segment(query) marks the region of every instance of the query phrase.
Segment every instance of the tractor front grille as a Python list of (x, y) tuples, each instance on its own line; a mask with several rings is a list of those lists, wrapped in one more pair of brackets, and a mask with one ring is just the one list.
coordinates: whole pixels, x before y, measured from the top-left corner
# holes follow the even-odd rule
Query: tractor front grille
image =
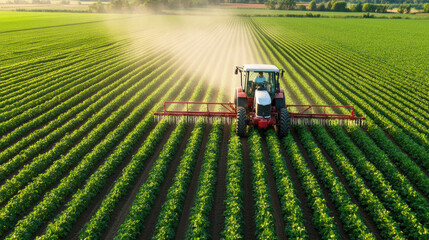
[(266, 118), (271, 116), (271, 105), (261, 105), (257, 104), (256, 111), (256, 115), (260, 117), (264, 117)]

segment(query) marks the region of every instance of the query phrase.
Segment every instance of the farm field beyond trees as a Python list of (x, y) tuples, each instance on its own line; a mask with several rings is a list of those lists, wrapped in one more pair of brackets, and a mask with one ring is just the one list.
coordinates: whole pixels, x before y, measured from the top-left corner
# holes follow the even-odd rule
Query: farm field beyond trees
[[(0, 239), (305, 239), (429, 239), (429, 21), (420, 19), (381, 19), (246, 17), (229, 14), (164, 15), (0, 12), (0, 214)], [(279, 139), (272, 128), (266, 131), (249, 128), (247, 138), (236, 137), (234, 124), (212, 123), (154, 122), (153, 113), (161, 109), (163, 101), (201, 101), (232, 102), (233, 89), (241, 83), (233, 73), (235, 67), (246, 63), (271, 63), (286, 70), (280, 85), (286, 90), (286, 104), (317, 104), (354, 105), (358, 116), (367, 116), (367, 126), (294, 126), (287, 137)]]

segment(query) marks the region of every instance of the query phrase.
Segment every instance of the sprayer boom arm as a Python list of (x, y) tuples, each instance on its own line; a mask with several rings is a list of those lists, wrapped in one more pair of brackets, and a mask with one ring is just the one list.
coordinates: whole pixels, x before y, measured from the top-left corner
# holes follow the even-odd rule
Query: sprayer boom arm
[[(154, 113), (155, 116), (184, 116), (207, 117), (225, 117), (236, 118), (236, 111), (234, 103), (226, 103), (204, 102), (165, 102), (163, 111)], [(222, 110), (217, 110), (216, 107), (218, 107)]]
[[(366, 119), (363, 117), (356, 117), (354, 111), (354, 106), (321, 105), (286, 105), (291, 123), (291, 124), (306, 125), (316, 123), (324, 125), (327, 124), (353, 124), (362, 125)], [(236, 107), (234, 103), (197, 102), (173, 102), (169, 101), (164, 103), (164, 107), (162, 111), (153, 113), (157, 119), (165, 119), (169, 117), (177, 118), (178, 117), (193, 117), (197, 118), (200, 117), (217, 118), (219, 117), (228, 121), (237, 117)], [(351, 110), (350, 114), (343, 114), (344, 108)]]
[[(355, 116), (354, 110), (354, 106), (348, 106), (326, 105), (285, 105), (289, 110), (289, 117), (292, 121), (292, 124), (302, 124), (300, 123), (306, 124), (313, 119), (323, 124), (329, 124), (328, 120), (337, 120), (341, 125), (344, 122), (353, 122), (361, 126), (366, 119), (365, 117), (359, 117)], [(344, 114), (338, 113), (340, 108), (346, 108), (351, 110), (350, 114)], [(336, 113), (327, 113), (327, 109), (332, 111)], [(293, 111), (294, 108), (297, 111)]]

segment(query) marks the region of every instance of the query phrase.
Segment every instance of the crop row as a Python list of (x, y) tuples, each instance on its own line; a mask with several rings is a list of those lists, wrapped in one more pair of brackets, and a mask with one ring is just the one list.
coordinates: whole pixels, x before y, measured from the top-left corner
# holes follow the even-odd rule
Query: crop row
[[(124, 76), (125, 79), (130, 78), (126, 81), (116, 81), (102, 89), (94, 95), (76, 106), (73, 107), (67, 112), (60, 114), (58, 118), (50, 122), (42, 128), (33, 132), (8, 148), (0, 154), (0, 162), (4, 162), (8, 159), (10, 159), (19, 152), (21, 153), (13, 159), (0, 167), (3, 169), (1, 177), (7, 175), (9, 171), (15, 168), (11, 166), (18, 166), (48, 146), (56, 141), (65, 134), (97, 111), (101, 107), (105, 105), (110, 100), (117, 96), (133, 84), (140, 80), (140, 77), (144, 76), (144, 72), (133, 77), (128, 77), (132, 75), (128, 75)], [(19, 128), (0, 140), (0, 145), (5, 146), (25, 134), (26, 128), (22, 127)], [(32, 143), (33, 144), (26, 148), (24, 152), (20, 152), (23, 148)], [(114, 78), (119, 77), (115, 74), (109, 77)], [(49, 135), (37, 141), (38, 138), (42, 137), (47, 134)], [(76, 114), (78, 114), (75, 117), (68, 121), (67, 120)], [(122, 88), (122, 92), (118, 90)]]
[(375, 237), (368, 229), (359, 213), (359, 209), (352, 201), (345, 187), (336, 175), (333, 169), (327, 161), (322, 152), (313, 139), (310, 133), (308, 133), (305, 127), (301, 126), (297, 130), (300, 140), (307, 152), (314, 165), (321, 180), (330, 193), (330, 196), (340, 214), (340, 217), (344, 225), (345, 230), (351, 239), (375, 239)]
[(216, 181), (216, 171), (219, 158), (219, 147), (222, 136), (222, 131), (223, 125), (219, 122), (215, 122), (212, 127), (206, 147), (204, 158), (198, 182), (198, 189), (194, 201), (194, 205), (191, 210), (190, 223), (188, 229), (186, 239), (209, 239), (210, 237), (208, 229), (210, 223), (208, 219), (209, 214), (212, 208)]
[(269, 189), (267, 181), (267, 172), (266, 167), (264, 163), (264, 158), (263, 154), (261, 138), (257, 132), (257, 131), (251, 128), (248, 141), (250, 149), (250, 157), (252, 168), (252, 177), (253, 195), (255, 199), (255, 216), (253, 217), (256, 224), (256, 235), (258, 239), (277, 239), (274, 223), (273, 210), (271, 205)]
[[(16, 218), (42, 194), (43, 190), (58, 180), (62, 173), (79, 161), (80, 163), (75, 170), (81, 170), (88, 175), (90, 168), (81, 167), (86, 164), (94, 164), (103, 157), (103, 153), (107, 153), (107, 146), (114, 146), (121, 137), (126, 133), (125, 129), (128, 129), (133, 126), (135, 121), (143, 114), (143, 110), (147, 109), (154, 102), (161, 92), (162, 88), (158, 88), (151, 96), (130, 115), (130, 117), (106, 137), (106, 131), (117, 125), (117, 122), (125, 116), (130, 109), (150, 92), (156, 83), (152, 84), (141, 90), (129, 101), (123, 105), (115, 112), (103, 123), (99, 125), (74, 147), (67, 155), (63, 156), (58, 160), (54, 162), (46, 172), (40, 175), (17, 195), (11, 199), (1, 212), (10, 212), (5, 219), (0, 218), (1, 222), (5, 221), (4, 228), (12, 227), (10, 223), (17, 220)], [(87, 161), (83, 161), (82, 158), (97, 142), (100, 138), (104, 138), (102, 142), (95, 148), (91, 154), (86, 155)], [(72, 177), (77, 180), (83, 180), (85, 175), (81, 173)], [(167, 85), (169, 81), (164, 81), (161, 86)], [(23, 203), (21, 199), (26, 199)], [(162, 78), (163, 74), (158, 76)]]
[(371, 162), (367, 160), (363, 154), (352, 142), (339, 126), (329, 126), (328, 128), (334, 138), (335, 141), (349, 158), (353, 163), (359, 173), (365, 178), (367, 183), (385, 205), (387, 209), (391, 211), (393, 215), (392, 217), (400, 223), (403, 230), (407, 235), (409, 237), (413, 239), (419, 239), (428, 234), (427, 230), (418, 220), (415, 213), (413, 213), (409, 206), (405, 203), (398, 194), (385, 179), (382, 174)]
[(303, 213), (300, 206), (300, 202), (296, 195), (296, 190), (295, 190), (289, 173), (286, 165), (286, 161), (282, 155), (280, 143), (274, 131), (272, 129), (267, 131), (267, 143), (269, 151), (271, 163), (276, 181), (277, 191), (280, 197), (283, 217), (286, 224), (285, 231), (288, 237), (292, 239), (308, 239), (308, 234), (304, 224)]
[[(14, 237), (22, 238), (24, 234), (28, 234), (28, 232), (34, 231), (45, 221), (52, 216), (54, 212), (58, 207), (75, 188), (77, 186), (81, 183), (96, 165), (109, 151), (113, 147), (121, 140), (130, 128), (132, 128), (144, 113), (144, 110), (154, 102), (161, 92), (162, 88), (158, 88), (146, 101), (139, 106), (121, 123), (111, 132), (95, 147), (91, 153), (86, 155), (79, 163), (77, 167), (70, 172), (69, 176), (61, 180), (61, 184), (56, 188), (49, 192), (42, 202), (37, 205), (30, 214), (26, 216), (23, 220), (19, 221), (10, 237), (16, 238)], [(147, 131), (151, 125), (152, 121), (152, 117), (150, 113), (142, 122), (140, 130), (136, 133)], [(143, 95), (144, 91), (140, 91), (133, 99), (141, 99)], [(160, 86), (166, 85), (172, 80), (173, 75)], [(123, 106), (132, 106), (132, 99)], [(38, 216), (38, 221), (34, 221), (33, 216)], [(135, 135), (133, 141), (136, 143), (138, 139)], [(123, 146), (120, 146), (118, 151), (122, 150)], [(71, 158), (76, 157), (76, 155), (72, 155)], [(117, 164), (121, 164), (118, 160)], [(50, 204), (54, 202), (57, 204)], [(99, 171), (105, 171), (103, 169)]]
[(429, 204), (423, 196), (413, 188), (409, 180), (397, 170), (395, 166), (390, 161), (387, 155), (381, 150), (375, 144), (360, 128), (354, 127), (347, 127), (346, 129), (349, 135), (356, 145), (360, 146), (360, 148), (365, 155), (367, 160), (368, 160), (384, 175), (385, 179), (389, 181), (391, 185), (402, 197), (414, 211), (422, 223), (429, 224)]
[(225, 218), (224, 229), (222, 234), (225, 239), (243, 239), (243, 219), (242, 215), (243, 209), (243, 161), (242, 146), (239, 137), (235, 135), (235, 122), (231, 127), (230, 139), (229, 140), (227, 157), (226, 190), (226, 198), (224, 202), (225, 206), (225, 211), (223, 214)]
[[(91, 219), (86, 228), (81, 234), (81, 238), (89, 237), (93, 238), (99, 235), (107, 225), (111, 214), (116, 205), (122, 196), (125, 195), (128, 189), (122, 186), (127, 186), (132, 185), (133, 177), (125, 177), (125, 178), (117, 180), (113, 189), (103, 201), (101, 206), (94, 216)], [(183, 100), (185, 95), (191, 91), (192, 87), (192, 79), (196, 77), (192, 76), (190, 80), (186, 81), (186, 85), (182, 89), (181, 94), (176, 98), (179, 100)], [(153, 184), (161, 184), (164, 178), (164, 175), (155, 174), (158, 177), (150, 179), (149, 185), (143, 184), (147, 187), (153, 187)], [(197, 99), (203, 92), (203, 86), (199, 83), (191, 97), (190, 101)], [(149, 203), (146, 201), (153, 202), (156, 195), (150, 195), (150, 198), (147, 198), (146, 191), (141, 193), (144, 195), (140, 200)], [(133, 234), (138, 234), (138, 232), (131, 231), (127, 226), (123, 237), (128, 236), (133, 236)], [(162, 162), (171, 160), (171, 155), (167, 158), (166, 152), (160, 160)], [(138, 168), (133, 168), (127, 171), (135, 175), (137, 174)], [(162, 98), (165, 100), (173, 96), (172, 91)], [(134, 213), (143, 216), (147, 213), (143, 212), (144, 213)], [(163, 166), (165, 172), (168, 166)], [(133, 226), (137, 228), (142, 225), (136, 224), (138, 225)], [(184, 81), (183, 76), (179, 82)], [(151, 203), (147, 206), (150, 210)], [(183, 85), (180, 82), (177, 86)], [(190, 66), (197, 63), (195, 61)], [(153, 171), (157, 171), (161, 169), (156, 169)], [(150, 191), (158, 190), (156, 188)], [(140, 218), (143, 222), (144, 218)]]
[(356, 196), (360, 204), (365, 207), (365, 209), (373, 219), (376, 224), (378, 229), (380, 229), (382, 237), (388, 239), (405, 239), (397, 223), (393, 220), (390, 212), (385, 208), (376, 195), (366, 186), (365, 182), (354, 166), (350, 163), (349, 159), (345, 156), (335, 142), (321, 126), (312, 126), (311, 130), (315, 138), (319, 142), (334, 161), (341, 173), (344, 177), (354, 196)]
[[(160, 186), (164, 179), (169, 166), (180, 145), (186, 129), (186, 124), (182, 120), (169, 137), (169, 139), (163, 148), (157, 160), (154, 164), (145, 183), (142, 186), (135, 199), (125, 220), (121, 225), (116, 236), (117, 239), (136, 239), (142, 229), (145, 218), (147, 217), (154, 202), (159, 193)], [(94, 221), (89, 223), (86, 227), (85, 231), (81, 232), (80, 238), (85, 238), (90, 236), (95, 237), (91, 229), (91, 224), (98, 224)]]
[[(109, 194), (103, 201), (102, 204), (96, 213), (87, 224), (84, 231), (82, 231), (81, 238), (89, 237), (94, 238), (100, 235), (107, 225), (111, 213), (122, 196), (126, 194), (128, 190), (128, 188), (123, 187), (123, 185), (128, 186), (132, 184), (134, 177), (130, 177), (126, 176), (116, 181), (112, 191)], [(181, 88), (181, 92), (176, 99), (183, 100), (186, 95), (192, 90), (193, 77), (187, 80), (187, 82), (185, 77), (181, 77), (175, 86), (180, 86), (184, 84), (183, 88)], [(160, 175), (155, 179), (151, 179), (152, 183), (147, 186), (153, 187), (152, 186), (157, 183), (161, 184), (164, 178), (164, 175)], [(141, 167), (137, 168), (135, 166), (131, 166), (130, 165), (131, 169), (126, 169), (127, 173), (135, 176), (137, 174)], [(196, 99), (201, 93), (201, 85), (196, 88), (196, 90), (192, 95), (190, 100)], [(164, 95), (161, 101), (166, 100), (174, 96), (175, 91), (169, 91), (168, 94)], [(170, 161), (170, 155), (166, 155), (164, 154), (161, 162)], [(148, 113), (147, 117), (151, 118), (153, 113), (157, 106), (153, 106), (155, 107)], [(141, 201), (153, 201), (155, 196), (151, 196), (152, 197)], [(179, 135), (183, 135), (182, 133)]]
[[(70, 64), (69, 66), (62, 68), (63, 75), (59, 76), (57, 72), (53, 72), (42, 76), (44, 80), (37, 79), (33, 80), (36, 84), (27, 83), (32, 87), (25, 87), (13, 92), (13, 95), (2, 101), (0, 105), (3, 111), (2, 118), (7, 117), (9, 118), (23, 111), (43, 103), (46, 99), (50, 99), (60, 94), (78, 83), (76, 80), (89, 73), (105, 66), (110, 62), (118, 61), (123, 59), (115, 57), (119, 54), (116, 51), (112, 52), (99, 53), (97, 58), (94, 57), (86, 59), (79, 64)], [(13, 115), (10, 114), (6, 115), (4, 114), (9, 111), (15, 114)], [(15, 110), (19, 109), (19, 111)]]
[[(287, 51), (287, 54), (284, 56), (288, 56), (293, 57), (288, 59), (288, 61), (285, 60), (286, 63), (290, 61), (293, 64), (294, 68), (304, 72), (303, 73), (308, 70), (315, 74), (319, 79), (323, 79), (324, 78), (318, 75), (319, 74), (326, 75), (328, 71), (323, 71), (319, 70), (320, 66), (319, 67), (309, 64), (310, 68), (307, 69), (307, 70), (303, 69), (303, 62), (297, 64), (293, 62), (300, 58), (293, 52), (297, 51), (292, 49), (292, 51)], [(327, 94), (322, 95), (325, 96), (333, 96), (330, 94), (334, 93), (334, 95), (342, 94), (338, 91), (328, 91)], [(320, 90), (322, 91), (326, 91), (326, 84), (325, 86), (317, 87), (318, 91)], [(276, 40), (276, 44), (284, 42), (284, 40), (280, 40), (274, 37), (272, 38)], [(290, 48), (290, 45), (280, 44), (280, 46), (285, 47), (285, 49)], [(311, 75), (306, 74), (305, 76), (310, 80), (314, 80)], [(311, 82), (316, 85), (316, 86), (321, 84), (316, 80)], [(308, 63), (308, 60), (303, 59), (305, 60), (300, 60)], [(347, 101), (342, 102), (348, 104), (351, 102)], [(347, 90), (341, 88), (341, 91), (345, 91)], [(401, 134), (403, 139), (405, 134)], [(317, 71), (320, 73), (315, 73), (315, 71)], [(331, 77), (327, 77), (328, 80)], [(333, 84), (337, 84), (335, 81)], [(339, 99), (344, 99), (340, 97)], [(408, 140), (408, 137), (405, 139)], [(377, 111), (373, 111), (371, 112), (375, 112)], [(395, 141), (397, 141), (396, 139), (395, 137)], [(402, 142), (404, 141), (400, 141), (398, 142)], [(417, 138), (419, 138), (418, 135)], [(301, 53), (300, 56), (302, 55)], [(414, 146), (413, 149), (415, 148)]]
[(294, 141), (292, 136), (290, 135), (282, 139), (287, 154), (297, 172), (305, 192), (308, 197), (308, 202), (309, 206), (313, 209), (313, 222), (315, 226), (319, 231), (319, 233), (323, 239), (339, 239), (340, 237), (338, 232), (338, 228), (331, 213), (326, 204), (326, 201), (323, 195), (315, 177), (311, 172), (306, 165), (305, 161), (298, 149), (298, 147)]
[(174, 238), (176, 228), (178, 224), (181, 210), (186, 194), (188, 186), (192, 176), (193, 168), (195, 164), (198, 153), (201, 147), (205, 125), (202, 121), (199, 121), (192, 132), (185, 151), (181, 158), (180, 164), (174, 177), (174, 183), (169, 189), (167, 195), (167, 200), (162, 206), (154, 232), (153, 239), (170, 239)]
[(415, 162), (414, 162), (404, 153), (391, 141), (386, 136), (383, 131), (378, 128), (374, 126), (368, 126), (367, 129), (369, 135), (376, 145), (388, 155), (390, 160), (394, 161), (408, 178), (412, 181), (423, 191), (426, 196), (429, 196), (429, 177), (423, 173), (423, 172)]
[(328, 96), (329, 96), (329, 95), (328, 94)]
[[(72, 200), (66, 204), (67, 209), (55, 218), (54, 222), (48, 225), (46, 230), (46, 234), (37, 239), (61, 239), (65, 237), (72, 225), (77, 219), (80, 213), (87, 208), (90, 203), (92, 198), (96, 196), (103, 187), (109, 177), (129, 154), (138, 141), (141, 139), (144, 132), (148, 131), (151, 126), (150, 121), (142, 121), (136, 127), (116, 149), (114, 153), (109, 156), (104, 163), (86, 182), (84, 188), (79, 189), (73, 196)], [(134, 179), (138, 170), (142, 168), (146, 161), (153, 153), (156, 146), (162, 138), (168, 127), (168, 122), (162, 121), (152, 130), (138, 151), (133, 157), (121, 176), (117, 181), (123, 184), (117, 184), (106, 199), (111, 198), (110, 195), (121, 195), (121, 191), (125, 191), (132, 186), (126, 183), (128, 183)], [(110, 206), (109, 201), (105, 200), (100, 208), (108, 213), (113, 210)], [(104, 218), (95, 218), (97, 224), (106, 225)], [(92, 235), (88, 234), (87, 236), (82, 235), (89, 238)], [(96, 235), (91, 238), (101, 237)]]
[[(52, 163), (52, 161), (68, 150), (72, 143), (88, 132), (92, 127), (111, 113), (115, 109), (123, 104), (131, 96), (141, 89), (141, 87), (145, 86), (144, 81), (140, 81), (140, 83), (136, 84), (133, 87), (129, 88), (113, 101), (106, 105), (105, 107), (82, 126), (71, 134), (67, 135), (62, 139), (49, 151), (39, 156), (28, 165), (9, 181), (6, 182), (7, 184), (1, 187), (1, 191), (9, 194), (2, 194), (1, 202), (2, 202), (23, 186), (44, 168)], [(20, 154), (11, 161), (7, 162), (4, 166), (4, 173), (12, 171), (27, 159), (27, 155), (22, 155)], [(155, 84), (149, 84), (141, 94), (141, 96), (145, 96)], [(132, 101), (134, 102), (141, 101), (141, 99), (134, 97)], [(47, 140), (42, 140), (40, 144), (44, 144)], [(161, 74), (159, 80), (165, 75)], [(135, 79), (139, 79), (138, 75)], [(91, 142), (95, 142), (94, 138)], [(35, 146), (36, 150), (39, 146)], [(164, 73), (166, 76), (167, 72)], [(32, 154), (37, 154), (37, 152)]]
[[(427, 165), (426, 163), (428, 162), (429, 158), (428, 154), (422, 148), (422, 147), (412, 142), (412, 140), (400, 130), (395, 128), (386, 128), (387, 131), (394, 137), (395, 141), (401, 145), (403, 150), (407, 151), (413, 158), (415, 160), (423, 165)], [(346, 99), (343, 103), (347, 103), (347, 99), (341, 93), (337, 91), (328, 91), (325, 87), (320, 85), (320, 83), (312, 77), (310, 75), (306, 75), (317, 88), (317, 91), (320, 91), (324, 93), (323, 96), (328, 97), (333, 93), (340, 99)], [(318, 78), (322, 79), (321, 75), (315, 74)], [(313, 64), (311, 69), (317, 69)], [(294, 66), (297, 67), (297, 65)], [(329, 98), (332, 99), (332, 97)]]

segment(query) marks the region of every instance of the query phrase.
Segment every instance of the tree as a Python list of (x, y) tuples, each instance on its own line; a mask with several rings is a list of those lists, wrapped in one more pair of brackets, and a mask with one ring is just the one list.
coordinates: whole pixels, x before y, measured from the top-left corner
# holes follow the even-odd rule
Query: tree
[(325, 3), (323, 2), (320, 4), (319, 5), (317, 9), (319, 11), (325, 11), (326, 10)]
[(277, 7), (281, 10), (290, 10), (295, 8), (296, 4), (295, 0), (280, 0), (279, 5), (279, 7)]
[(298, 10), (302, 10), (303, 11), (307, 10), (306, 6), (304, 5), (299, 5), (298, 8)]
[(331, 0), (329, 1), (328, 2), (326, 6), (326, 10), (329, 11), (332, 9), (332, 1)]
[(276, 8), (276, 2), (273, 0), (267, 0), (265, 3), (266, 8), (271, 10), (275, 10)]
[(411, 11), (411, 5), (409, 4), (401, 4), (398, 9), (398, 13), (410, 13)]
[(312, 0), (309, 4), (308, 9), (311, 11), (316, 11), (317, 8), (315, 0)]
[(363, 6), (361, 2), (357, 2), (359, 3), (355, 5), (350, 9), (354, 12), (362, 12), (363, 8)]
[(370, 12), (371, 8), (372, 8), (370, 3), (365, 3), (362, 8), (362, 11), (365, 12)]
[(347, 3), (344, 1), (337, 1), (333, 4), (332, 9), (334, 11), (343, 12), (347, 11)]
[(429, 13), (429, 3), (425, 3), (423, 7), (424, 11), (424, 13)]
[(97, 12), (99, 13), (104, 12), (104, 7), (101, 1), (102, 0), (98, 0), (97, 2), (90, 5), (89, 6), (89, 11), (92, 12)]

